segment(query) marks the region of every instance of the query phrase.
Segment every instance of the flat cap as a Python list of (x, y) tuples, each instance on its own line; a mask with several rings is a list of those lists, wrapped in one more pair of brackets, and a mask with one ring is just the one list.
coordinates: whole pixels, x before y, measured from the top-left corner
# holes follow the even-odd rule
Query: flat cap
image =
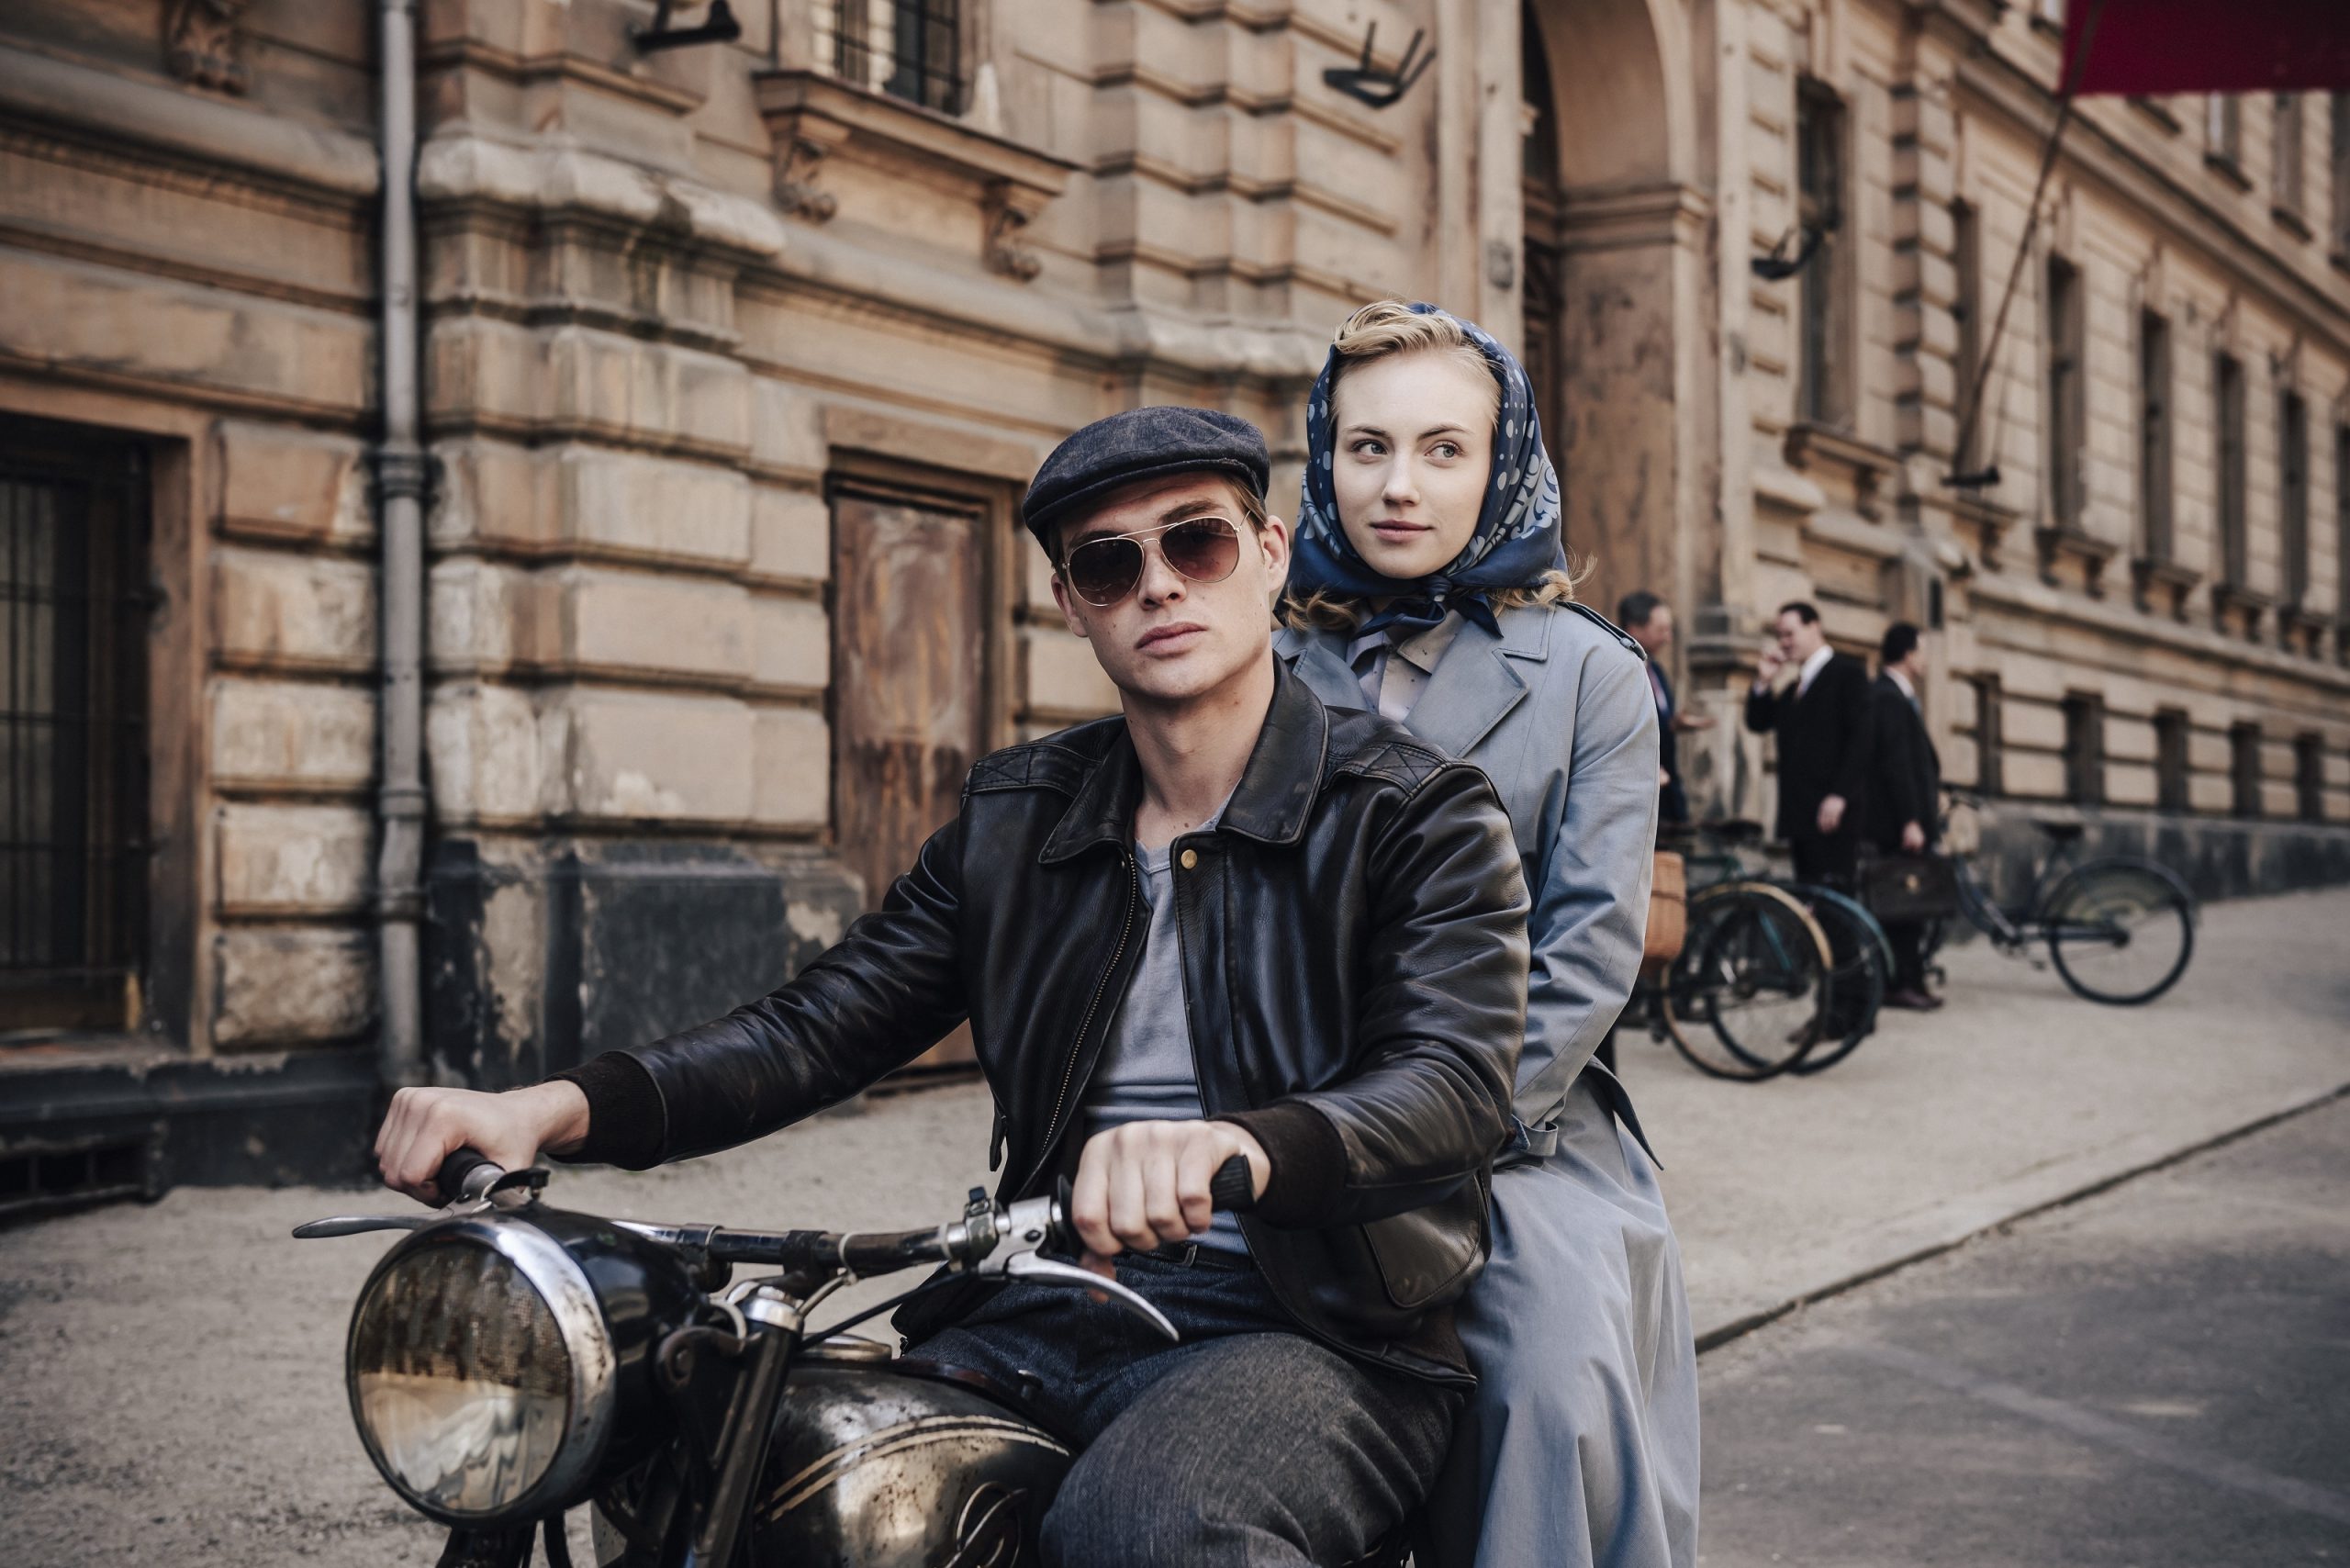
[(1059, 444), (1039, 468), (1022, 505), (1023, 522), (1049, 552), (1052, 526), (1111, 490), (1143, 480), (1203, 470), (1225, 475), (1244, 485), (1261, 502), (1267, 493), (1270, 455), (1262, 432), (1250, 421), (1214, 409), (1177, 406), (1150, 406), (1118, 413), (1078, 430)]

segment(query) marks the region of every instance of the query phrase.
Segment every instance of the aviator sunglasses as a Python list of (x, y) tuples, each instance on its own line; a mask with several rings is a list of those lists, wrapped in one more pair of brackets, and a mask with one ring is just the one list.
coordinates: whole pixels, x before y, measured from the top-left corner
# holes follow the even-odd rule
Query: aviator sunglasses
[(1234, 572), (1239, 556), (1237, 530), (1233, 521), (1221, 516), (1204, 515), (1131, 533), (1099, 537), (1082, 543), (1068, 554), (1061, 568), (1072, 590), (1091, 606), (1106, 609), (1122, 601), (1136, 589), (1145, 566), (1145, 540), (1157, 537), (1158, 552), (1169, 566), (1187, 579), (1203, 584), (1221, 583)]

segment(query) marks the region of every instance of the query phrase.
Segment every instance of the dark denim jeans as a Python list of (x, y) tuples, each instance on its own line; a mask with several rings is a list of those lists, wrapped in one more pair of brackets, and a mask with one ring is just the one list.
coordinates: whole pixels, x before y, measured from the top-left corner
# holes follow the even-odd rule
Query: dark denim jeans
[(1254, 1269), (1236, 1259), (1185, 1262), (1147, 1256), (1118, 1260), (1119, 1279), (1158, 1305), (1184, 1336), (1173, 1346), (1118, 1308), (1066, 1287), (1011, 1284), (959, 1324), (908, 1350), (911, 1355), (976, 1370), (1020, 1394), (1035, 1418), (1085, 1445), (1043, 1528), (1046, 1562), (1060, 1568), (1195, 1568), (1343, 1563), (1371, 1550), (1425, 1499), (1444, 1455), (1461, 1395), (1453, 1389), (1355, 1361), (1298, 1331)]

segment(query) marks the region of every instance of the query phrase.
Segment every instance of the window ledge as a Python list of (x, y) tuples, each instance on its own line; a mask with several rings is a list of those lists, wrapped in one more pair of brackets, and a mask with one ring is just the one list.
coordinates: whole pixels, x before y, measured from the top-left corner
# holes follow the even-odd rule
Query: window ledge
[(1782, 450), (1790, 467), (1799, 471), (1825, 464), (1843, 468), (1852, 477), (1856, 512), (1873, 521), (1881, 521), (1875, 497), (1886, 481), (1900, 470), (1901, 459), (1897, 454), (1828, 426), (1804, 420), (1788, 428)]
[(2210, 597), (2219, 628), (2223, 633), (2227, 629), (2226, 623), (2231, 612), (2241, 614), (2244, 620), (2244, 633), (2249, 639), (2257, 641), (2262, 619), (2274, 604), (2273, 597), (2239, 585), (2221, 582), (2211, 585)]
[(2217, 174), (2241, 190), (2249, 191), (2252, 183), (2243, 168), (2239, 156), (2227, 153), (2207, 151), (2202, 158), (2206, 168)]
[(990, 268), (1024, 280), (1035, 275), (1038, 263), (1016, 243), (1015, 233), (1063, 191), (1076, 164), (921, 106), (825, 74), (802, 69), (763, 72), (754, 77), (756, 105), (773, 137), (776, 199), (794, 215), (821, 223), (834, 215), (836, 198), (815, 184), (822, 160), (845, 148), (856, 157), (903, 173), (945, 177), (964, 185), (988, 216), (983, 260)]
[(2271, 217), (2275, 223), (2304, 241), (2312, 237), (2313, 232), (2301, 211), (2298, 208), (2280, 205), (2272, 205)]
[(1979, 535), (1981, 566), (1986, 572), (1999, 569), (2000, 549), (2006, 535), (2020, 520), (2020, 514), (2013, 509), (1981, 496), (1962, 492), (1953, 498), (1952, 510), (1954, 516), (1974, 524)]
[(2333, 618), (2298, 602), (2282, 606), (2277, 612), (2277, 632), (2280, 645), (2289, 652), (2298, 652), (2311, 657), (2322, 657), (2327, 633), (2333, 625)]
[(2084, 589), (2092, 597), (2102, 597), (2102, 574), (2106, 564), (2121, 552), (2118, 545), (2090, 534), (2075, 524), (2039, 527), (2034, 533), (2044, 577), (2053, 577), (2057, 563), (2067, 558), (2080, 563), (2084, 575)]
[(2132, 95), (2127, 100), (2132, 106), (2146, 116), (2173, 134), (2178, 134), (2183, 129), (2180, 121), (2165, 104), (2156, 98), (2142, 95)]
[(2202, 581), (2201, 573), (2174, 561), (2140, 556), (2132, 562), (2133, 581), (2140, 608), (2153, 611), (2158, 608), (2157, 601), (2162, 596), (2168, 596), (2167, 612), (2176, 620), (2185, 622), (2191, 591)]

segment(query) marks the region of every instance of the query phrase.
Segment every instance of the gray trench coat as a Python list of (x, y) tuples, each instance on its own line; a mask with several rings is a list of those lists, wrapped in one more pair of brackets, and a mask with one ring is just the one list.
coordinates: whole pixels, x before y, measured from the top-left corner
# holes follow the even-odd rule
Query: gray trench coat
[[(1658, 799), (1658, 730), (1653, 698), (1638, 645), (1604, 621), (1572, 608), (1525, 608), (1500, 614), (1498, 637), (1472, 623), (1461, 626), (1404, 722), (1416, 733), (1485, 770), (1511, 819), (1533, 903), (1527, 1034), (1515, 1103), (1522, 1131), (1494, 1178), (1493, 1259), (1460, 1309), (1460, 1327), (1481, 1378), (1430, 1507), (1431, 1554), (1440, 1568), (1503, 1568), (1535, 1563), (1609, 1568), (1690, 1568), (1695, 1563), (1698, 1469), (1695, 1357), (1677, 1249), (1629, 1098), (1592, 1056), (1629, 996), (1642, 950)], [(1360, 708), (1364, 700), (1340, 633), (1283, 631), (1275, 649), (1326, 703)]]

